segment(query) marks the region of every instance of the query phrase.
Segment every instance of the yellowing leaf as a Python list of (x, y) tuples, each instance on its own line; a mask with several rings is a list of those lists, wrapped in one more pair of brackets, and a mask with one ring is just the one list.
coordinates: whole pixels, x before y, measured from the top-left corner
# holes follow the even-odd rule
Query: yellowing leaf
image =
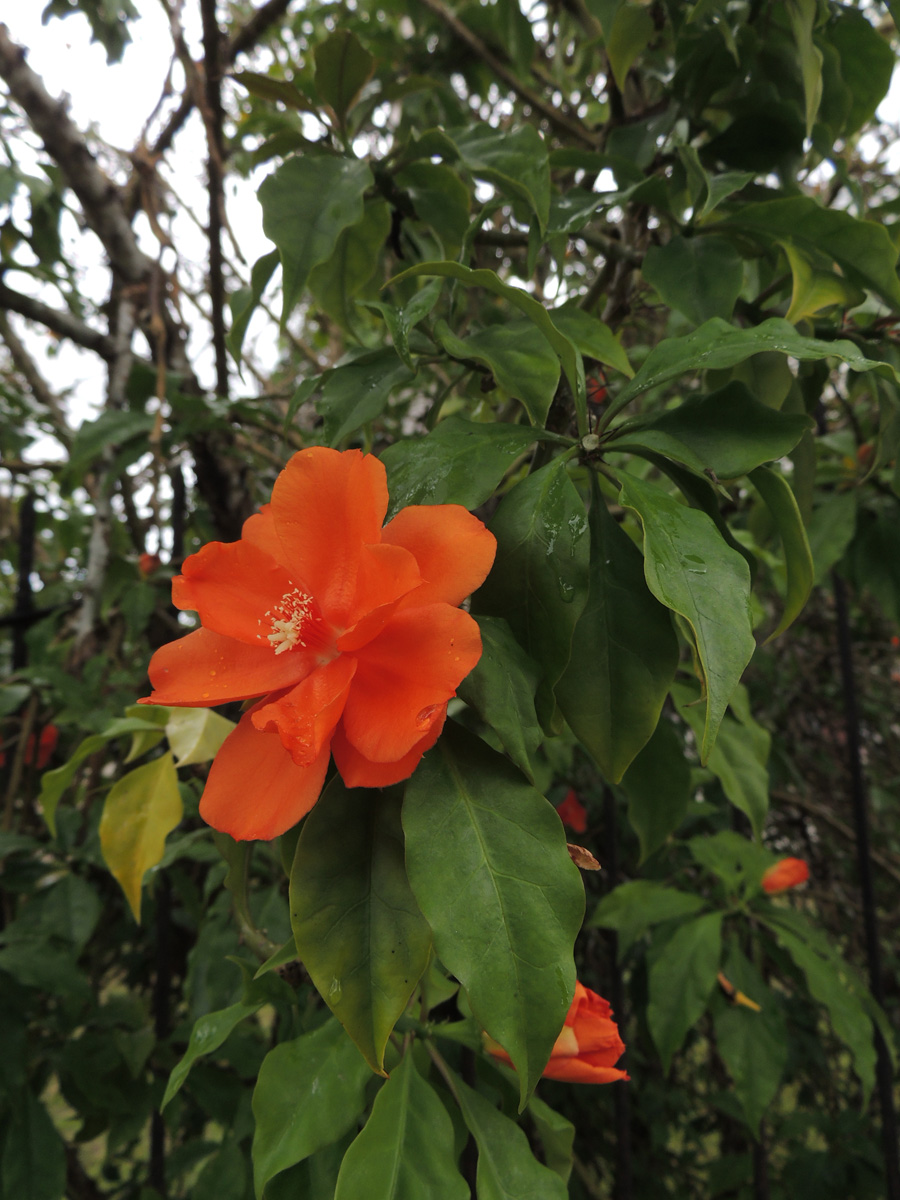
[(808, 257), (790, 242), (782, 241), (781, 245), (787, 257), (792, 271), (793, 283), (791, 303), (786, 319), (794, 324), (826, 307), (837, 304), (849, 308), (861, 303), (865, 296), (863, 292), (837, 273), (816, 268)]
[(163, 855), (166, 836), (181, 820), (183, 808), (173, 758), (167, 754), (132, 771), (114, 785), (107, 797), (100, 823), (101, 850), (108, 867), (123, 889), (136, 920), (140, 922), (141, 886), (144, 873), (160, 862)]
[(185, 766), (212, 760), (226, 738), (235, 728), (234, 723), (205, 708), (176, 708), (170, 710), (165, 730), (172, 753), (178, 766)]

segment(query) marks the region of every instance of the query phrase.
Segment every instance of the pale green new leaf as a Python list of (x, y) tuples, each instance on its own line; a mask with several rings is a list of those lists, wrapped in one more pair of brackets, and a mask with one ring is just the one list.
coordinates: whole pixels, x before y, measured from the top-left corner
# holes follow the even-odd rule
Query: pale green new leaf
[(177, 766), (184, 766), (211, 761), (225, 740), (235, 727), (234, 723), (205, 708), (170, 708), (165, 728), (166, 736)]

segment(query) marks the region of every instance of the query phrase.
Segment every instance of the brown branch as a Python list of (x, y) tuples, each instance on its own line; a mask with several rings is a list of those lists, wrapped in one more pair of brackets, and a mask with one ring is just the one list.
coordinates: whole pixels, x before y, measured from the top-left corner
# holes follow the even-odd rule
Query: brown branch
[(568, 116), (546, 100), (537, 92), (523, 84), (509, 68), (461, 21), (439, 0), (421, 0), (422, 5), (430, 10), (435, 15), (487, 65), (522, 100), (543, 116), (556, 128), (592, 148), (597, 148), (601, 142), (598, 135), (589, 130), (578, 121)]
[(25, 50), (10, 39), (7, 27), (0, 23), (0, 74), (8, 86), (11, 98), (23, 109), (52, 159), (60, 166), (68, 183), (78, 198), (88, 224), (100, 239), (115, 270), (126, 280), (133, 283), (142, 281), (150, 271), (151, 261), (140, 249), (126, 212), (119, 189), (101, 169), (88, 148), (81, 132), (69, 118), (65, 103), (50, 96), (41, 79), (25, 62)]
[(207, 165), (209, 206), (208, 229), (209, 251), (209, 289), (211, 308), (213, 343), (216, 365), (217, 395), (227, 398), (229, 385), (224, 312), (226, 299), (223, 272), (222, 235), (224, 208), (224, 167), (223, 112), (221, 100), (222, 56), (221, 36), (216, 15), (216, 0), (200, 0), (203, 29), (205, 80), (205, 110), (204, 114), (208, 146), (208, 160)]
[(14, 312), (45, 327), (60, 336), (65, 337), (86, 349), (93, 351), (106, 361), (110, 361), (114, 354), (113, 340), (107, 335), (89, 326), (70, 313), (50, 306), (30, 296), (17, 292), (0, 281), (0, 309)]
[(0, 309), (0, 336), (6, 344), (15, 369), (25, 381), (33, 397), (48, 413), (56, 435), (65, 447), (69, 445), (72, 435), (58, 397), (53, 393), (41, 374), (29, 353), (10, 324), (6, 312)]
[[(817, 818), (840, 834), (849, 842), (855, 845), (856, 836), (852, 828), (835, 816), (824, 806), (790, 792), (772, 790), (772, 797), (786, 804), (791, 805)], [(882, 852), (872, 849), (871, 854), (872, 860), (898, 883), (900, 883), (900, 867)]]

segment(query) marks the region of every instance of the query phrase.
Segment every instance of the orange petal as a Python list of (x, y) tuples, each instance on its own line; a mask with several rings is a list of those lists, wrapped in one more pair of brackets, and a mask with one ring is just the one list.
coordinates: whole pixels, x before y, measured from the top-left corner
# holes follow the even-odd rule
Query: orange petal
[(270, 503), (262, 506), (259, 512), (254, 514), (243, 523), (241, 534), (241, 540), (254, 545), (268, 554), (277, 562), (284, 566), (282, 546), (275, 527), (274, 519)]
[(621, 1080), (626, 1082), (630, 1078), (626, 1072), (604, 1063), (594, 1062), (581, 1058), (566, 1059), (551, 1059), (543, 1073), (543, 1077), (568, 1082), (602, 1084)]
[(420, 586), (422, 579), (415, 559), (410, 552), (398, 546), (376, 544), (363, 547), (360, 557), (357, 581), (357, 593), (352, 609), (347, 618), (353, 624), (338, 638), (337, 647), (340, 651), (356, 650), (371, 641), (382, 629), (396, 608), (399, 600)]
[(296, 649), (287, 654), (276, 655), (269, 646), (252, 646), (204, 629), (200, 629), (159, 648), (152, 657), (148, 670), (154, 692), (142, 702), (164, 705), (197, 707), (218, 705), (231, 701), (252, 698), (299, 683), (318, 664), (314, 653)]
[(172, 596), (175, 607), (197, 611), (205, 628), (249, 644), (261, 644), (271, 649), (266, 639), (270, 623), (266, 616), (295, 586), (287, 572), (268, 554), (250, 542), (239, 541), (232, 543), (211, 542), (185, 560), (181, 575), (173, 579)]
[(403, 546), (414, 555), (425, 583), (406, 603), (426, 604), (444, 602), (456, 606), (479, 587), (491, 569), (496, 551), (496, 539), (480, 521), (459, 505), (436, 505), (432, 506), (412, 506), (402, 509), (383, 530), (382, 540), (389, 544)]
[(298, 584), (315, 597), (325, 618), (333, 626), (346, 629), (356, 596), (359, 561), (363, 545), (381, 542), (381, 531), (388, 500), (385, 469), (378, 460), (357, 450), (341, 452), (323, 447), (311, 447), (294, 455), (273, 486), (272, 513), (283, 551), (280, 558)]
[(425, 752), (433, 746), (440, 734), (446, 718), (446, 704), (440, 716), (436, 719), (428, 732), (406, 755), (392, 763), (374, 762), (366, 758), (346, 739), (340, 724), (335, 731), (332, 744), (332, 751), (335, 763), (347, 787), (383, 788), (402, 781), (411, 776)]
[(238, 840), (269, 840), (280, 835), (297, 823), (314, 805), (320, 794), (329, 762), (330, 746), (326, 743), (315, 760), (306, 766), (297, 766), (283, 746), (278, 733), (260, 732), (255, 728), (248, 712), (224, 742), (212, 764), (200, 805), (200, 815), (208, 824)]
[(481, 639), (477, 624), (468, 614), (442, 603), (418, 608), (402, 608), (394, 614), (379, 636), (357, 652), (358, 668), (344, 709), (343, 728), (348, 740), (367, 760), (391, 764), (408, 754), (442, 716), (442, 706), (453, 696), (460, 681), (476, 664), (481, 654)]
[(305, 766), (317, 759), (323, 746), (329, 741), (343, 709), (349, 687), (357, 666), (356, 661), (352, 656), (341, 656), (317, 668), (296, 687), (276, 700), (256, 706), (251, 715), (252, 723), (258, 731), (276, 730), (283, 745), (298, 766)]

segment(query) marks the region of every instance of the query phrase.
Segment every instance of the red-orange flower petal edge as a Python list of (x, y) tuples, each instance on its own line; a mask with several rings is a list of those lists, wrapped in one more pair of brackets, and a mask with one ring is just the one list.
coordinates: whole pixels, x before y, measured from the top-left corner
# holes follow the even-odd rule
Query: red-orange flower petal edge
[(564, 799), (557, 808), (557, 812), (564, 824), (577, 833), (584, 833), (587, 828), (587, 812), (574, 790), (570, 787)]
[(809, 867), (805, 861), (794, 857), (785, 857), (766, 870), (761, 881), (763, 890), (768, 894), (777, 894), (806, 882), (809, 877)]
[[(550, 1058), (543, 1072), (543, 1077), (560, 1081), (598, 1084), (629, 1080), (628, 1073), (614, 1065), (625, 1050), (608, 1002), (598, 994), (576, 982), (575, 994), (562, 1030), (554, 1045)], [(485, 1037), (486, 1047), (493, 1056), (512, 1066), (508, 1055), (495, 1041)]]
[(172, 588), (176, 605), (197, 610), (203, 627), (156, 652), (148, 670), (155, 690), (147, 703), (205, 707), (243, 698), (258, 701), (226, 741), (212, 766), (200, 811), (206, 822), (238, 839), (274, 838), (297, 822), (318, 799), (332, 751), (347, 786), (383, 787), (408, 777), (440, 733), (449, 700), (482, 653), (476, 621), (456, 606), (482, 583), (493, 562), (497, 542), (480, 521), (458, 505), (418, 506), (402, 511), (382, 530), (388, 500), (385, 467), (371, 455), (313, 446), (294, 455), (274, 485), (272, 501), (246, 522), (238, 543), (211, 543), (189, 558)]

